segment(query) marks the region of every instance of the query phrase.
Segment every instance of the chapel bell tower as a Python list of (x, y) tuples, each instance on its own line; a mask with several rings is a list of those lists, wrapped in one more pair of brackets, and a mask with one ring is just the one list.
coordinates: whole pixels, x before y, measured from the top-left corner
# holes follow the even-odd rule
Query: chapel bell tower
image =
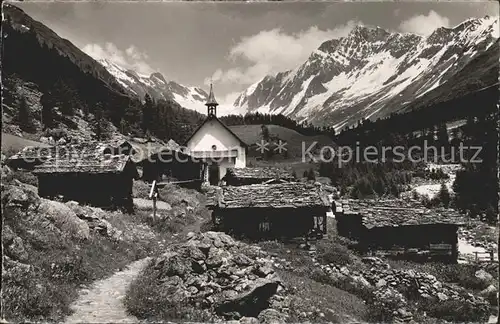
[(213, 92), (213, 87), (211, 82), (210, 87), (210, 91), (206, 104), (208, 110), (207, 113), (208, 117), (216, 117), (216, 109), (218, 105)]

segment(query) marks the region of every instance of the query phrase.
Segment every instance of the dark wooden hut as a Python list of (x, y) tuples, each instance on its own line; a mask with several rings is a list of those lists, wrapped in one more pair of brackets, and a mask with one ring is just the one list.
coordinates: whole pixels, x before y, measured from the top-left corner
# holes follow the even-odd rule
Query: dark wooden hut
[(326, 214), (329, 208), (328, 199), (319, 186), (305, 183), (292, 182), (290, 183), (268, 184), (258, 184), (242, 186), (235, 186), (213, 187), (208, 196), (208, 207), (213, 210), (212, 217), (215, 224), (220, 226), (222, 230), (228, 232), (249, 237), (296, 237), (309, 235), (313, 233), (322, 235), (326, 233)]
[(85, 145), (70, 145), (58, 147), (57, 155), (52, 156), (43, 163), (35, 168), (33, 172), (38, 178), (38, 188), (40, 196), (50, 198), (61, 196), (66, 200), (74, 200), (79, 202), (101, 207), (117, 207), (129, 209), (133, 208), (132, 191), (133, 179), (137, 179), (138, 175), (136, 167), (130, 156), (123, 154), (115, 155), (109, 153), (109, 145), (102, 143), (89, 143)]
[(275, 182), (290, 182), (295, 180), (292, 170), (289, 168), (267, 167), (256, 167), (252, 168), (232, 168), (228, 170), (223, 180), (225, 180), (227, 185), (236, 186), (256, 184), (259, 184), (275, 180)]
[(138, 166), (142, 168), (142, 179), (147, 182), (156, 181), (160, 183), (165, 182), (188, 183), (194, 183), (201, 185), (202, 162), (198, 160), (182, 150), (174, 141), (170, 141), (165, 145), (151, 149), (137, 162)]
[(337, 228), (338, 234), (358, 241), (363, 250), (379, 250), (386, 251), (390, 254), (425, 259), (441, 259), (456, 262), (458, 255), (458, 229), (464, 222), (463, 217), (456, 211), (444, 208), (428, 209), (413, 201), (407, 201), (396, 199), (389, 200), (348, 200), (335, 202), (335, 217), (337, 221)]

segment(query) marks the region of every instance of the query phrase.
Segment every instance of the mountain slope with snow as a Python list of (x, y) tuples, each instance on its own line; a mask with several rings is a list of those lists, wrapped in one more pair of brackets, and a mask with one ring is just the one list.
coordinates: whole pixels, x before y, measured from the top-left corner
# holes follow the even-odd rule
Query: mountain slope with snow
[(139, 74), (134, 71), (126, 69), (108, 60), (102, 59), (98, 62), (108, 70), (123, 87), (133, 94), (138, 96), (143, 99), (146, 94), (148, 94), (157, 100), (162, 99), (169, 99), (175, 101), (181, 106), (185, 108), (197, 111), (201, 113), (206, 113), (205, 103), (208, 95), (203, 89), (195, 87), (187, 87), (179, 84), (173, 81), (167, 81), (161, 73), (157, 72), (153, 73), (149, 76)]
[[(498, 18), (485, 17), (480, 19), (470, 19), (453, 28), (439, 28), (427, 37), (410, 34), (392, 33), (379, 28), (357, 27), (352, 30), (347, 37), (327, 41), (311, 54), (306, 62), (292, 70), (265, 77), (240, 94), (234, 104), (237, 109), (249, 112), (271, 113), (276, 114), (280, 113), (300, 121), (306, 120), (318, 125), (331, 125), (340, 128), (353, 124), (363, 117), (373, 119), (386, 116), (393, 112), (410, 107), (414, 101), (425, 101), (427, 95), (450, 86), (447, 82), (473, 62), (480, 66), (479, 70), (498, 70)], [(491, 78), (482, 82), (475, 82), (483, 77), (478, 74), (467, 79), (461, 90), (470, 92), (497, 82)], [(481, 56), (481, 62), (476, 61)]]

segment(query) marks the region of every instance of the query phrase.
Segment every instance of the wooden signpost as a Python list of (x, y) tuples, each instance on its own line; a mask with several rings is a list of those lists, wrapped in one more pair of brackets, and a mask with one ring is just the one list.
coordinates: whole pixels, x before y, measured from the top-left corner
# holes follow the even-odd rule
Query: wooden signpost
[(156, 180), (154, 180), (150, 191), (149, 198), (153, 200), (153, 223), (156, 219), (156, 203), (158, 195), (158, 192)]

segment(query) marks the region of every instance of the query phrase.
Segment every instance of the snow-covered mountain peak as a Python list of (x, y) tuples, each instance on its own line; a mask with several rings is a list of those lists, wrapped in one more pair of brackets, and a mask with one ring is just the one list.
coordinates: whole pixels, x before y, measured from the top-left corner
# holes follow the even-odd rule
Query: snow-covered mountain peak
[[(345, 37), (326, 41), (313, 51), (304, 63), (291, 70), (263, 77), (260, 81), (243, 91), (235, 101), (235, 105), (239, 111), (283, 114), (301, 121), (306, 119), (310, 122), (344, 127), (362, 118), (375, 118), (404, 107), (416, 99), (444, 84), (474, 59), (488, 50), (488, 55), (495, 55), (490, 48), (498, 38), (498, 18), (485, 17), (467, 20), (452, 28), (439, 28), (427, 37), (409, 33), (390, 32), (378, 27), (357, 26)], [(489, 71), (489, 64), (485, 69)]]
[(102, 59), (98, 62), (105, 67), (116, 79), (121, 85), (131, 93), (136, 95), (143, 99), (147, 93), (156, 100), (171, 100), (175, 101), (184, 108), (195, 110), (201, 113), (206, 113), (205, 103), (208, 95), (204, 90), (200, 88), (184, 86), (174, 81), (167, 80), (161, 72), (154, 72), (149, 76), (140, 74), (135, 71), (125, 68), (107, 59)]

